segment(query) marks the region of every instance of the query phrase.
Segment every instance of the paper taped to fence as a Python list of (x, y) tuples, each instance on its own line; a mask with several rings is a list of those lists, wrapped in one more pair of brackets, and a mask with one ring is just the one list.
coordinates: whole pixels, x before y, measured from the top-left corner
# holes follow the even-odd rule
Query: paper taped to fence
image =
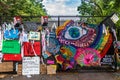
[(29, 39), (32, 40), (40, 40), (40, 32), (36, 32), (30, 31), (29, 35)]

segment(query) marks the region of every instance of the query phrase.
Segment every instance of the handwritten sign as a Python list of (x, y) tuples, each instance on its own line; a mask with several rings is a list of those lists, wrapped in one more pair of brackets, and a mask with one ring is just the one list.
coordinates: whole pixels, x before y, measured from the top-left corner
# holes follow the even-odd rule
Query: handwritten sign
[(24, 57), (22, 63), (22, 75), (30, 75), (39, 74), (40, 72), (40, 58), (38, 57)]
[(29, 35), (29, 39), (32, 40), (40, 40), (40, 33), (38, 32), (34, 32), (30, 31)]

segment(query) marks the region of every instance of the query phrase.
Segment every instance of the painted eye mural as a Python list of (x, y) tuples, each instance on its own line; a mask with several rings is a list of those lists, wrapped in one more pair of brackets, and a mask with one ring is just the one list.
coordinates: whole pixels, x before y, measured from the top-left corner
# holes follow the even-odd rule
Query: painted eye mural
[(68, 21), (63, 25), (58, 28), (57, 28), (56, 32), (57, 36), (57, 38), (61, 44), (71, 45), (75, 47), (82, 47), (83, 48), (88, 47), (93, 43), (97, 33), (95, 29), (96, 28), (92, 28), (88, 25), (87, 25), (83, 27), (82, 25), (80, 26), (73, 26), (73, 21), (71, 20), (69, 21)]
[(103, 24), (98, 25), (90, 24), (83, 23), (78, 26), (76, 26), (74, 25), (74, 21), (70, 20), (68, 20), (62, 25), (58, 27), (57, 26), (56, 33), (56, 37), (58, 41), (61, 45), (60, 50), (61, 56), (57, 56), (56, 59), (62, 66), (63, 68), (63, 70), (65, 70), (69, 68), (73, 68), (74, 64), (79, 64), (81, 66), (101, 66), (102, 58), (104, 58), (107, 53), (109, 50), (111, 46), (113, 41), (113, 37), (109, 30), (109, 28), (105, 26), (104, 28)]
[(64, 36), (64, 38), (70, 40), (76, 40), (81, 38), (79, 37), (81, 37), (86, 34), (87, 34), (87, 30), (80, 28), (82, 27), (75, 26), (71, 26), (65, 31)]

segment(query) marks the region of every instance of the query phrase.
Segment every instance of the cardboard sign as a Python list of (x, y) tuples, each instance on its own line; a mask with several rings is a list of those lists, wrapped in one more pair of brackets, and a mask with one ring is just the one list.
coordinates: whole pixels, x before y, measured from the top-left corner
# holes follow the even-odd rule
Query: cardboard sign
[(41, 64), (40, 67), (40, 73), (43, 74), (47, 74), (47, 68), (46, 64)]
[(40, 74), (40, 58), (38, 57), (24, 57), (22, 63), (22, 75), (29, 75)]
[(55, 65), (48, 65), (47, 68), (47, 74), (56, 74), (56, 72), (57, 66)]
[(2, 62), (4, 63), (0, 63), (0, 72), (9, 72), (13, 71), (13, 62)]

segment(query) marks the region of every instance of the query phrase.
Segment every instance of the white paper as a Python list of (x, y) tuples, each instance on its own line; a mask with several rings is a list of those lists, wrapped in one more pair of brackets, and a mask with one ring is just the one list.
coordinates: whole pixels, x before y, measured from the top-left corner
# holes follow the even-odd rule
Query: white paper
[(22, 66), (22, 75), (31, 75), (40, 74), (40, 58), (38, 57), (23, 57)]
[(115, 23), (120, 19), (118, 17), (115, 13), (111, 18), (111, 20)]

